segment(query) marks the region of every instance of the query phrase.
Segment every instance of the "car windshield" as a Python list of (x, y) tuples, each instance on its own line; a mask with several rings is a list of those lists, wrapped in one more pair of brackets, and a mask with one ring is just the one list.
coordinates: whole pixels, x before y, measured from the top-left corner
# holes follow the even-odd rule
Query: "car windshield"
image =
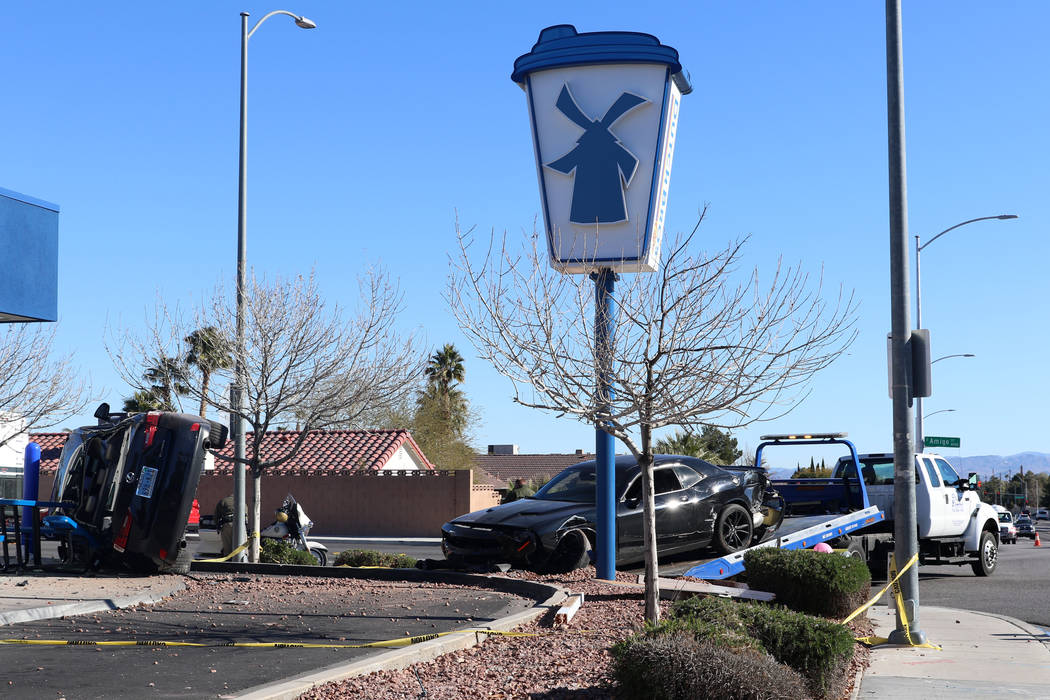
[(572, 467), (560, 473), (538, 491), (532, 498), (544, 500), (553, 500), (583, 503), (594, 503), (596, 488), (596, 470), (594, 466), (588, 467)]
[(1009, 523), (1013, 520), (1009, 513), (999, 513), (999, 521), (1003, 523)]
[[(532, 498), (543, 500), (553, 500), (592, 504), (596, 503), (596, 468), (594, 463), (572, 466), (561, 472), (539, 490)], [(625, 486), (626, 474), (622, 471), (617, 469), (616, 480), (616, 492), (620, 494)]]

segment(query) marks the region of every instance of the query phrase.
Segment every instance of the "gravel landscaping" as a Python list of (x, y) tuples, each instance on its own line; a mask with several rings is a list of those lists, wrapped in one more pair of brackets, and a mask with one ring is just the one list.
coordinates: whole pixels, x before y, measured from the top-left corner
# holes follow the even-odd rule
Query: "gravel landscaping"
[[(326, 700), (346, 698), (365, 698), (383, 700), (472, 698), (476, 700), (508, 700), (513, 699), (547, 700), (615, 697), (615, 690), (608, 673), (611, 645), (633, 634), (643, 626), (644, 605), (641, 591), (594, 579), (594, 570), (589, 568), (568, 574), (544, 576), (515, 571), (506, 575), (554, 584), (585, 595), (585, 602), (568, 626), (553, 628), (553, 612), (516, 630), (537, 636), (488, 636), (477, 646), (441, 656), (432, 661), (415, 664), (404, 670), (373, 673), (339, 682), (323, 684), (300, 696), (301, 700)], [(857, 671), (867, 664), (868, 651), (858, 644), (844, 698), (849, 697)], [(869, 633), (867, 623), (863, 622), (854, 628), (859, 635)], [(618, 581), (634, 582), (635, 576), (618, 573)], [(670, 601), (663, 601), (661, 614), (666, 614)]]

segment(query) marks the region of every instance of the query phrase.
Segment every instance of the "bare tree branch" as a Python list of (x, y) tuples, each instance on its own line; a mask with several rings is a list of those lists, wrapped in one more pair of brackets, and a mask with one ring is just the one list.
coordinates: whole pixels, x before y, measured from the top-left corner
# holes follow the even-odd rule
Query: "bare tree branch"
[(86, 381), (78, 376), (72, 365), (72, 354), (54, 358), (53, 348), (56, 326), (43, 324), (13, 323), (0, 327), (0, 446), (24, 433), (54, 426), (80, 412), (88, 402), (90, 389)]
[[(243, 365), (246, 379), (243, 403), (237, 416), (246, 422), (249, 433), (244, 462), (255, 478), (254, 525), (258, 532), (261, 475), (267, 470), (295, 458), (308, 432), (354, 421), (366, 413), (404, 405), (414, 387), (414, 378), (422, 372), (422, 354), (413, 335), (400, 333), (394, 325), (402, 308), (402, 294), (384, 272), (370, 269), (360, 280), (361, 302), (354, 316), (347, 321), (340, 306), (326, 302), (319, 294), (314, 276), (268, 281), (251, 277), (245, 295), (246, 340), (240, 356), (233, 342), (226, 342), (235, 361), (227, 367), (216, 367), (208, 384), (200, 380), (200, 368), (182, 362), (177, 369), (185, 378), (186, 394), (196, 404), (211, 406), (229, 416), (233, 410), (229, 390), (237, 360)], [(195, 330), (208, 327), (231, 336), (236, 323), (235, 294), (219, 287), (211, 299), (187, 315), (158, 303), (142, 334), (113, 333), (106, 347), (121, 377), (132, 387), (142, 388), (142, 369), (158, 357), (185, 357), (181, 342)], [(294, 425), (302, 427), (297, 439), (289, 443), (264, 442), (269, 429)], [(216, 454), (221, 460), (236, 461), (233, 457)]]
[[(446, 294), (459, 324), (480, 355), (513, 383), (515, 402), (601, 427), (627, 447), (642, 467), (647, 532), (652, 529), (652, 431), (672, 424), (699, 431), (705, 424), (731, 430), (790, 412), (804, 398), (809, 380), (838, 357), (853, 341), (856, 308), (851, 295), (839, 290), (832, 304), (823, 298), (823, 276), (813, 279), (799, 267), (785, 267), (781, 261), (763, 278), (756, 269), (745, 275), (738, 271), (746, 238), (712, 252), (694, 252), (693, 245), (704, 213), (692, 231), (668, 241), (660, 270), (621, 278), (614, 297), (616, 329), (608, 358), (596, 356), (595, 325), (608, 323), (604, 310), (594, 311), (594, 285), (587, 276), (562, 274), (547, 265), (546, 241), (534, 232), (521, 251), (509, 249), (506, 236), (489, 238), (487, 252), (477, 258), (473, 231), (457, 227), (458, 253), (452, 257)], [(614, 398), (605, 402), (598, 384), (599, 363), (611, 381)], [(654, 623), (658, 610), (647, 584), (646, 616)], [(647, 578), (655, 582), (655, 543), (646, 560)], [(656, 540), (647, 534), (647, 546)]]

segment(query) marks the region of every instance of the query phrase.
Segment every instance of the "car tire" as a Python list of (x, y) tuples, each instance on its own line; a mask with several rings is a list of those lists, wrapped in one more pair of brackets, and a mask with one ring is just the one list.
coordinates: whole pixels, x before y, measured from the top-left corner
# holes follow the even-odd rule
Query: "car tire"
[(578, 529), (573, 529), (565, 532), (546, 564), (544, 568), (549, 573), (565, 573), (586, 567), (590, 562), (591, 543), (586, 533)]
[(714, 542), (717, 548), (726, 554), (730, 554), (750, 546), (753, 535), (753, 522), (752, 515), (746, 508), (736, 503), (731, 503), (724, 507), (718, 517), (715, 530)]
[(991, 533), (986, 531), (981, 534), (978, 551), (978, 559), (971, 564), (975, 575), (983, 577), (989, 576), (995, 571), (997, 564), (998, 549), (995, 536)]
[(323, 567), (327, 566), (327, 553), (323, 550), (319, 548), (311, 548), (309, 551), (317, 561), (317, 565)]

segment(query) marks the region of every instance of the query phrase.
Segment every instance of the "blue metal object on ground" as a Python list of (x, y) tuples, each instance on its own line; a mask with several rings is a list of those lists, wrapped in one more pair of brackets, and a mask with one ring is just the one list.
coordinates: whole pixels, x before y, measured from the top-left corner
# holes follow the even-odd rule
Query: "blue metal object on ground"
[[(38, 497), (39, 483), (39, 471), (41, 455), (40, 445), (34, 442), (29, 442), (26, 447), (24, 457), (23, 482), (23, 499), (35, 501)], [(25, 505), (22, 509), (22, 545), (24, 546), (28, 543), (31, 536), (32, 519), (34, 515), (34, 509)]]

